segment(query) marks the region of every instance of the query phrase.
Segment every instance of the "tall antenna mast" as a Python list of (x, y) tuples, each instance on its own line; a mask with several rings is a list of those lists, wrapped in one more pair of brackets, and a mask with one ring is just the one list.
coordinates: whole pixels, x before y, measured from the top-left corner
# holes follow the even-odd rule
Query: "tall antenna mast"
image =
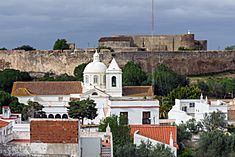
[(154, 27), (155, 23), (154, 18), (154, 0), (152, 0), (152, 37), (154, 34)]
[[(153, 53), (154, 39), (154, 24), (155, 26), (154, 17), (154, 0), (152, 0), (152, 19), (151, 20), (152, 24), (151, 27), (152, 25), (151, 32), (152, 37), (151, 44), (151, 53)], [(155, 81), (154, 80), (154, 70), (152, 66), (152, 84), (153, 86)], [(150, 61), (152, 61), (151, 59)]]

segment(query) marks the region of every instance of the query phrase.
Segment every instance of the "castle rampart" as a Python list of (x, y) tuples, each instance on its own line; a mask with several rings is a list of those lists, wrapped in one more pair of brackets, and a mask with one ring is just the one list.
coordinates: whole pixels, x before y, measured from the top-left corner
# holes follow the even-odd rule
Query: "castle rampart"
[[(147, 51), (138, 51), (134, 52), (113, 52), (115, 53), (107, 52), (102, 52), (100, 55), (102, 61), (106, 64), (110, 62), (113, 55), (121, 67), (125, 65), (129, 61), (133, 61), (140, 64), (145, 71), (151, 72), (156, 66), (156, 65), (161, 63), (165, 64), (171, 68), (175, 71), (182, 74), (190, 75), (194, 75), (227, 71), (230, 70), (235, 70), (235, 51), (200, 51), (184, 52), (176, 51), (172, 52), (168, 51), (151, 52)], [(89, 52), (57, 51), (24, 51), (18, 50), (16, 51), (0, 51), (0, 69), (11, 68), (18, 69), (22, 71), (43, 73), (50, 72), (57, 74), (61, 74), (65, 73), (72, 74), (74, 69), (77, 65), (91, 61), (90, 58), (92, 58), (93, 52)]]

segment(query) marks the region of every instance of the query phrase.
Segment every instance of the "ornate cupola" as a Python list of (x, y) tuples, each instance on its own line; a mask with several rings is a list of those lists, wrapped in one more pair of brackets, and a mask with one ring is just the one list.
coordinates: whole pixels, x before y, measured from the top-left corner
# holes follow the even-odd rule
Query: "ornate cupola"
[(96, 51), (93, 56), (93, 62), (89, 63), (85, 68), (83, 73), (84, 83), (84, 88), (83, 92), (85, 92), (89, 90), (94, 88), (94, 87), (98, 88), (102, 90), (105, 90), (106, 85), (106, 81), (105, 74), (107, 68), (105, 64), (101, 62), (100, 61), (99, 55), (97, 51)]

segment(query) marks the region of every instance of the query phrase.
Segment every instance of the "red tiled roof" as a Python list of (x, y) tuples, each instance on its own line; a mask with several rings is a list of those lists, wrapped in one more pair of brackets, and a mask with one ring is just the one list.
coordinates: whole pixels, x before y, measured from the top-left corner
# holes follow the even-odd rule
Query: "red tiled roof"
[(41, 81), (37, 81), (35, 82), (14, 82), (11, 94), (13, 96), (23, 96), (42, 95), (62, 95), (77, 94), (81, 94), (82, 92), (82, 86), (80, 81)]
[(30, 142), (33, 143), (41, 142), (44, 143), (77, 143), (78, 141), (78, 121), (76, 120), (68, 120), (70, 119), (65, 120), (53, 119), (54, 120), (44, 119), (34, 119), (30, 121)]
[(154, 93), (153, 86), (124, 86), (123, 89), (123, 96), (154, 96)]
[(139, 131), (138, 134), (154, 140), (164, 143), (169, 145), (170, 143), (170, 135), (172, 131), (173, 143), (174, 141), (174, 146), (177, 147), (177, 130), (176, 126), (168, 126), (150, 125), (130, 125), (130, 130), (131, 136), (134, 136), (134, 132), (138, 130)]
[(2, 120), (0, 120), (0, 128), (7, 126), (9, 123), (10, 122), (6, 122)]

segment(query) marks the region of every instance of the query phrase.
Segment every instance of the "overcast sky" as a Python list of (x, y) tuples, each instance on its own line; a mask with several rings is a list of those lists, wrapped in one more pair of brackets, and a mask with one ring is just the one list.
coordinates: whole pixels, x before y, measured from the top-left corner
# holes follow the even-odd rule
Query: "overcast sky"
[[(151, 0), (1, 0), (0, 7), (0, 47), (5, 47), (9, 49), (26, 44), (28, 44), (38, 49), (51, 49), (56, 39), (61, 38), (65, 38), (71, 42), (75, 42), (77, 47), (87, 47), (89, 42), (89, 46), (97, 46), (98, 39), (102, 36), (123, 35), (128, 35), (151, 34)], [(155, 0), (155, 34), (186, 34), (188, 29), (195, 34), (196, 39), (208, 39), (208, 49), (221, 49), (228, 45), (235, 45), (235, 0)]]

